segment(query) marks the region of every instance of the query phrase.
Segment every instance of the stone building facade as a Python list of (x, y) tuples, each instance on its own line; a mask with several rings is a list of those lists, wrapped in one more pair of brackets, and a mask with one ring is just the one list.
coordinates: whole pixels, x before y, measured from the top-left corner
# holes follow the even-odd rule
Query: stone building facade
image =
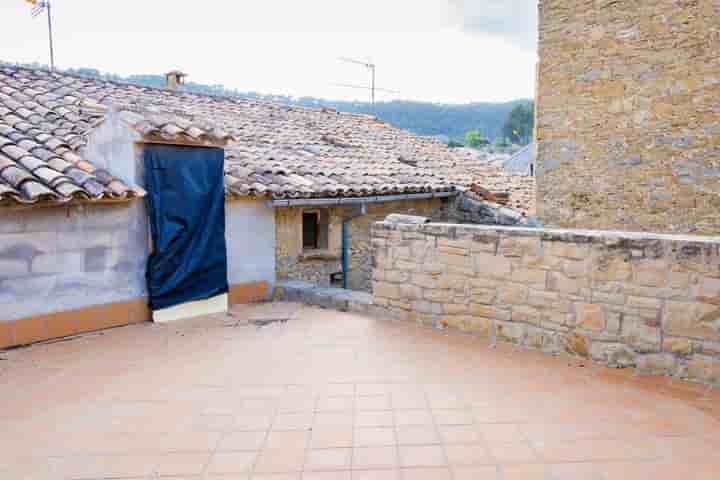
[(568, 353), (617, 367), (631, 367), (720, 386), (720, 241), (716, 238), (624, 232), (538, 229), (442, 224), (396, 224), (385, 222), (373, 226), (374, 266), (373, 307), (379, 314), (438, 328), (453, 328), (489, 338), (555, 353)]
[(720, 37), (720, 2), (711, 0), (540, 0), (539, 64), (537, 100), (537, 207), (539, 220), (549, 226), (708, 234), (720, 233)]
[[(327, 248), (308, 250), (303, 249), (302, 213), (308, 210), (319, 210), (316, 206), (298, 207), (276, 207), (276, 267), (278, 280), (286, 279), (307, 281), (320, 286), (331, 286), (331, 275), (342, 272), (342, 221), (358, 210), (351, 206), (338, 206), (328, 207), (328, 241)], [(348, 287), (353, 290), (371, 291), (372, 266), (371, 227), (374, 222), (381, 221), (390, 213), (400, 213), (424, 216), (439, 220), (448, 218), (448, 207), (452, 200), (439, 198), (433, 199), (409, 200), (367, 204), (367, 213), (350, 221), (349, 228), (350, 271), (348, 277)]]

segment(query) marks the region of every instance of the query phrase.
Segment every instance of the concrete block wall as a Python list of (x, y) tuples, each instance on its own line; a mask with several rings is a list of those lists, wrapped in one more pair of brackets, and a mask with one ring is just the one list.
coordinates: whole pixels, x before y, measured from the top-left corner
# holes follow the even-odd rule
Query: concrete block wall
[(629, 367), (720, 386), (720, 237), (712, 238), (603, 231), (537, 229), (443, 224), (397, 225), (382, 222), (373, 226), (373, 293), (375, 306), (394, 318), (417, 322), (438, 328), (452, 328), (555, 353), (565, 352), (617, 367)]
[(8, 321), (60, 311), (77, 309), (82, 307), (137, 299), (147, 295), (145, 283), (145, 268), (148, 252), (147, 220), (143, 202), (139, 201), (128, 204), (106, 205), (89, 205), (4, 211), (0, 223), (0, 321)]

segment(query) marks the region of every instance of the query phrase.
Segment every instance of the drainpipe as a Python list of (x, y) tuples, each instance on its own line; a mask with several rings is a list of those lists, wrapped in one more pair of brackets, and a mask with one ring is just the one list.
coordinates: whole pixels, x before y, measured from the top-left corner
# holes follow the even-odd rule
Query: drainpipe
[(343, 289), (348, 289), (348, 276), (350, 268), (349, 266), (350, 256), (350, 244), (349, 225), (351, 221), (366, 214), (367, 212), (367, 204), (361, 204), (356, 210), (343, 218), (342, 223), (342, 260), (343, 282)]

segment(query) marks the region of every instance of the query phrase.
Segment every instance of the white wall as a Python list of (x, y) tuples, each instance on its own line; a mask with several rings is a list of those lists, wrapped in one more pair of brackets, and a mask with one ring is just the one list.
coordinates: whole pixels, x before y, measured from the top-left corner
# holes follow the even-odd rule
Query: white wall
[(274, 209), (267, 206), (265, 201), (249, 200), (236, 200), (226, 203), (226, 233), (228, 256), (228, 275), (230, 285), (253, 282), (266, 281), (274, 285), (276, 276), (275, 263), (275, 253), (276, 237)]

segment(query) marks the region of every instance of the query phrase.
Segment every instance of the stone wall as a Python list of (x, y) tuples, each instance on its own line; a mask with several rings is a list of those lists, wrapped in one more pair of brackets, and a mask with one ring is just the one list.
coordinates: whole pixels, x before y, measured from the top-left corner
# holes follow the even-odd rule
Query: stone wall
[[(304, 209), (317, 210), (319, 207), (277, 207), (275, 216), (277, 244), (276, 248), (277, 274), (278, 279), (302, 280), (321, 286), (330, 286), (330, 274), (342, 271), (342, 219), (354, 213), (358, 209), (351, 206), (329, 207), (330, 218), (328, 248), (321, 251), (304, 252), (302, 246), (302, 213)], [(426, 199), (367, 204), (367, 213), (352, 220), (349, 227), (350, 241), (350, 273), (348, 277), (348, 287), (354, 290), (370, 291), (372, 271), (371, 262), (372, 253), (370, 233), (372, 224), (383, 219), (390, 213), (402, 213), (426, 216), (438, 220), (447, 218), (449, 200), (437, 199)]]
[(373, 226), (374, 268), (373, 292), (375, 305), (395, 318), (413, 321), (438, 328), (452, 328), (555, 353), (566, 352), (618, 367), (628, 367), (720, 385), (720, 238), (571, 230), (559, 230), (439, 224), (411, 225), (378, 223)]
[(720, 2), (715, 0), (540, 0), (539, 68), (537, 102), (537, 156), (538, 217), (547, 226), (709, 234), (720, 233)]

